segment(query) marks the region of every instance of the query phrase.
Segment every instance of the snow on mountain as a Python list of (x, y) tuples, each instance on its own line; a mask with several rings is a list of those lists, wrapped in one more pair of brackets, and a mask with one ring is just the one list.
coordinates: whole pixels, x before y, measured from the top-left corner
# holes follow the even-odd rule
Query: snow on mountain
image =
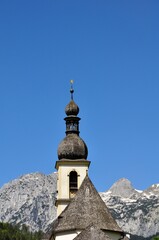
[(159, 232), (159, 217), (158, 219), (159, 213), (159, 184), (154, 184), (149, 188), (143, 191), (135, 190), (129, 180), (125, 179), (121, 179), (115, 183), (108, 191), (100, 194), (102, 198), (121, 227), (125, 231), (135, 235), (146, 237), (152, 236)]
[[(45, 175), (40, 173), (34, 173), (25, 175), (6, 184), (0, 189), (0, 221), (13, 223), (14, 224), (26, 224), (33, 231), (41, 230), (47, 232), (56, 216), (56, 209), (55, 205), (56, 195), (56, 188), (57, 174), (53, 173), (49, 175)], [(154, 235), (159, 231), (159, 184), (154, 184), (146, 190), (142, 191), (134, 189), (130, 181), (126, 179), (122, 178), (114, 184), (108, 191), (100, 193), (101, 196), (120, 226), (128, 233), (140, 236), (147, 237)]]

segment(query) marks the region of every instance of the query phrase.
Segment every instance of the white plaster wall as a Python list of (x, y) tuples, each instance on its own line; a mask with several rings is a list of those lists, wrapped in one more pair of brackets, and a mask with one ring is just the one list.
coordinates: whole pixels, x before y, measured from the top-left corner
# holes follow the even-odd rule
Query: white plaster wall
[[(81, 165), (75, 166), (75, 164), (70, 166), (66, 166), (68, 165), (63, 166), (59, 166), (58, 173), (58, 177), (57, 188), (58, 192), (57, 199), (68, 199), (70, 198), (69, 193), (69, 175), (71, 171), (76, 171), (78, 176), (78, 190), (86, 175), (88, 170), (88, 166), (83, 166)], [(67, 205), (66, 203), (58, 203), (57, 210), (57, 215), (59, 216), (63, 210), (64, 210)]]
[(86, 175), (88, 168), (88, 166), (78, 166), (72, 165), (74, 166), (59, 166), (58, 173), (58, 199), (69, 199), (69, 173), (72, 171), (76, 171), (78, 175), (78, 190), (80, 186)]
[(64, 203), (61, 204), (58, 204), (57, 212), (57, 216), (59, 216), (66, 207), (68, 205)]
[(89, 162), (85, 161), (72, 161), (72, 163), (68, 162), (63, 162), (58, 165), (58, 172), (57, 189), (58, 193), (57, 196), (57, 200), (60, 200), (58, 201), (57, 202), (57, 215), (59, 216), (63, 210), (64, 210), (68, 203), (66, 201), (70, 199), (69, 184), (69, 175), (71, 171), (76, 171), (78, 176), (78, 189), (79, 189), (87, 173), (89, 165)]
[(78, 231), (76, 232), (68, 232), (70, 233), (66, 232), (68, 233), (65, 232), (58, 235), (59, 234), (56, 235), (55, 240), (72, 240), (81, 232)]
[[(72, 240), (81, 232), (79, 231), (75, 231), (77, 232), (73, 231), (69, 231), (71, 232), (66, 232), (60, 233), (56, 235), (55, 240)], [(113, 240), (119, 240), (121, 238), (121, 234), (119, 233), (107, 231), (105, 231), (108, 236)]]

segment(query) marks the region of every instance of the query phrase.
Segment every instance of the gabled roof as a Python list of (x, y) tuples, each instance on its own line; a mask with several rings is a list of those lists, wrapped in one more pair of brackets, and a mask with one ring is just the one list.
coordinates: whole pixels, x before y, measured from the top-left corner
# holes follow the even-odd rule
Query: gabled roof
[(74, 240), (98, 240), (96, 239), (101, 240), (111, 240), (111, 238), (103, 231), (93, 226), (90, 226), (88, 227), (84, 230), (76, 237), (75, 236)]
[(54, 230), (54, 232), (58, 232), (79, 229), (77, 230), (82, 230), (86, 228), (91, 225), (95, 226), (99, 229), (107, 230), (112, 231), (123, 232), (111, 215), (108, 209), (95, 188), (88, 176), (86, 176), (80, 188), (76, 194), (76, 196), (72, 199), (70, 203), (60, 215), (58, 218), (58, 223)]

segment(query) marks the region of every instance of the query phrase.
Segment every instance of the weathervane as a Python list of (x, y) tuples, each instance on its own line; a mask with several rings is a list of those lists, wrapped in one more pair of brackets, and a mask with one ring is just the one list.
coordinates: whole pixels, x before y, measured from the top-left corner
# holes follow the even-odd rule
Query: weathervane
[(71, 94), (71, 100), (73, 100), (73, 95), (74, 91), (73, 86), (74, 80), (70, 80), (71, 86), (70, 92)]

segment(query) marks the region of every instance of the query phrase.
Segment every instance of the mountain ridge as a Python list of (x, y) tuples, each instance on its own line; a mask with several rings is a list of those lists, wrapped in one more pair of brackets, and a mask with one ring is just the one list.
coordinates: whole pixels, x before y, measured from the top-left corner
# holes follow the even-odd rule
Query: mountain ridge
[(125, 230), (123, 231), (129, 232), (134, 235), (137, 235), (145, 237), (153, 236), (159, 232), (159, 221), (158, 217), (159, 213), (159, 184), (154, 184), (148, 188), (142, 191), (134, 189), (130, 181), (127, 179), (122, 178), (112, 185), (112, 186), (108, 191), (100, 193), (103, 200), (120, 226)]

